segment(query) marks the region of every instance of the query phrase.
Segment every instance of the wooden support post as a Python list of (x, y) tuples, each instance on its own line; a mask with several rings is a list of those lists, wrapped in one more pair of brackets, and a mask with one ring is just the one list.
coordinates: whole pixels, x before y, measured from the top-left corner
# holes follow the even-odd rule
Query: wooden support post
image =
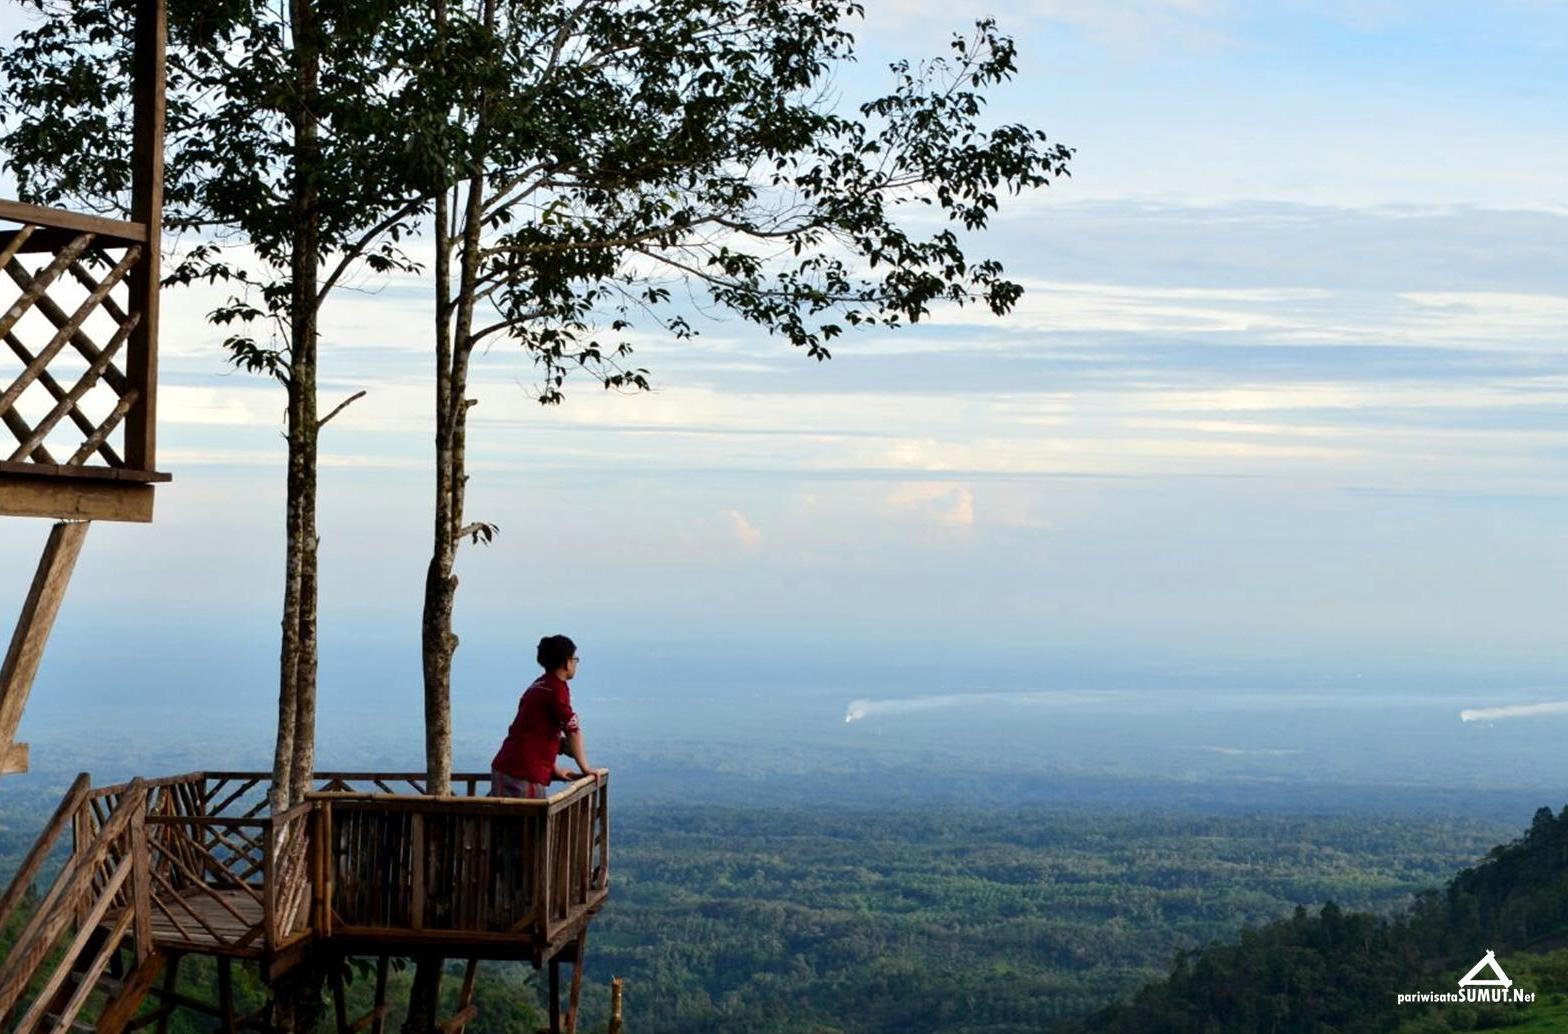
[(549, 1034), (562, 1034), (560, 1000), (560, 962), (559, 955), (551, 957), (548, 964), (549, 1007)]
[(373, 1020), (371, 1026), (371, 1034), (383, 1034), (386, 1014), (386, 994), (388, 978), (389, 960), (388, 956), (381, 955), (377, 962), (374, 1007), (378, 1013)]
[(161, 232), (164, 180), (165, 80), (166, 13), (164, 0), (135, 0), (132, 171), (132, 220), (145, 225), (147, 238), (141, 258), (127, 277), (132, 310), (141, 316), (127, 343), (126, 376), (140, 394), (125, 419), (124, 454), (128, 468), (146, 472), (154, 469), (156, 445), (156, 396)]
[(344, 985), (341, 969), (344, 960), (334, 958), (330, 964), (329, 980), (333, 1001), (335, 1020), (338, 1034), (352, 1034), (353, 1028), (348, 1019)]
[(572, 959), (573, 970), (568, 999), (565, 1027), (565, 1034), (575, 1034), (579, 1007), (587, 931), (585, 926), (573, 943), (571, 950), (573, 954)]
[(176, 1006), (176, 999), (179, 967), (182, 956), (177, 954), (172, 956), (164, 974), (161, 1008), (158, 1013), (157, 1034), (167, 1034), (169, 1021)]
[(43, 655), (44, 648), (63, 599), (89, 525), (85, 523), (57, 523), (51, 530), (0, 672), (0, 753), (0, 773), (26, 771), (27, 759), (24, 746), (19, 757), (12, 749), (14, 738)]
[(609, 1024), (607, 1034), (623, 1034), (623, 979), (618, 977), (611, 980), (611, 999)]
[(220, 955), (217, 959), (218, 973), (218, 987), (220, 1019), (220, 1031), (224, 1034), (233, 1034), (236, 1030), (232, 972), (232, 958)]
[(415, 978), (409, 996), (408, 1019), (404, 1029), (412, 1034), (428, 1034), (436, 1028), (438, 1014), (440, 985), (443, 973), (444, 958), (432, 955), (416, 956)]

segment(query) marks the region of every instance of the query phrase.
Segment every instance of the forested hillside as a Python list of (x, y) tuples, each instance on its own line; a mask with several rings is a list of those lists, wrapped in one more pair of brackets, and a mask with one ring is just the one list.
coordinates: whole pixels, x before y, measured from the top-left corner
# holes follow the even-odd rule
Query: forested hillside
[[(1178, 951), (1171, 976), (1142, 990), (1128, 1002), (1058, 1028), (1060, 1034), (1302, 1034), (1440, 1031), (1503, 1028), (1565, 1030), (1564, 992), (1568, 992), (1568, 952), (1555, 951), (1568, 924), (1568, 806), (1558, 816), (1542, 807), (1523, 837), (1493, 849), (1480, 864), (1462, 871), (1440, 890), (1422, 892), (1408, 909), (1389, 917), (1348, 911), (1331, 901), (1313, 914), (1299, 907), (1290, 918), (1243, 931), (1239, 938), (1198, 951)], [(1455, 991), (1457, 980), (1490, 948), (1520, 988), (1537, 992), (1537, 1002), (1527, 1005), (1399, 1005), (1396, 994), (1424, 990)]]
[(887, 810), (781, 809), (638, 810), (619, 819), (613, 903), (595, 924), (589, 970), (596, 983), (623, 975), (638, 1032), (795, 1032), (1033, 1034), (1122, 998), (1166, 971), (1175, 952), (1234, 937), (1238, 928), (1287, 916), (1297, 903), (1336, 900), (1354, 908), (1387, 911), (1403, 907), (1417, 889), (1438, 885), (1506, 834), (1498, 824), (1384, 817), (1171, 814), (1094, 808), (970, 809), (953, 807)]

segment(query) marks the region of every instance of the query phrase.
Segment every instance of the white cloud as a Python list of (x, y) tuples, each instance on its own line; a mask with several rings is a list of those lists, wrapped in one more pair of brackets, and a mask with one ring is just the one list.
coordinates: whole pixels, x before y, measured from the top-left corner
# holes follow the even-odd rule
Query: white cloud
[(722, 512), (736, 541), (744, 548), (748, 550), (756, 550), (761, 548), (765, 541), (763, 534), (756, 528), (746, 516), (736, 509), (727, 509)]
[(285, 400), (281, 390), (252, 387), (199, 387), (179, 385), (163, 385), (158, 390), (158, 416), (160, 421), (170, 423), (237, 426), (265, 423), (281, 425)]
[(941, 482), (906, 482), (895, 486), (888, 496), (888, 500), (894, 507), (919, 513), (929, 524), (947, 528), (971, 528), (975, 523), (974, 494), (964, 486)]

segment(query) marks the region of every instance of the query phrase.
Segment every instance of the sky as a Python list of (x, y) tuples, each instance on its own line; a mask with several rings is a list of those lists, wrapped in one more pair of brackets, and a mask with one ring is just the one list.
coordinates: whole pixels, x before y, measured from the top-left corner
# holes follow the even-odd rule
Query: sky
[[(857, 671), (874, 691), (907, 681), (932, 692), (1220, 684), (1296, 690), (1362, 684), (1471, 686), (1495, 707), (1568, 683), (1563, 632), (1568, 614), (1568, 287), (1568, 9), (1553, 3), (1230, 3), (1213, 0), (1017, 1), (1000, 8), (961, 0), (867, 0), (859, 65), (838, 76), (846, 99), (881, 88), (887, 60), (940, 53), (950, 33), (992, 10), (1018, 43), (1019, 76), (992, 96), (991, 117), (1034, 125), (1075, 149), (1071, 178), (1008, 202), (970, 252), (999, 258), (1027, 292), (1009, 316), (945, 309), (920, 327), (848, 335), (822, 365), (736, 321), (701, 321), (696, 342), (639, 339), (657, 389), (629, 397), (578, 384), (559, 408), (536, 405), (532, 367), (500, 346), (475, 364), (470, 516), (501, 527), (495, 543), (463, 552), (457, 700), (508, 699), (529, 676), (537, 636), (565, 630), (580, 642), (585, 692), (655, 695), (697, 670), (716, 684), (819, 684)], [(264, 716), (273, 684), (282, 546), (282, 392), (272, 383), (228, 369), (204, 314), (215, 295), (168, 292), (163, 306), (160, 466), (172, 473), (152, 525), (93, 528), (36, 693), (46, 716), (144, 695), (228, 694)], [(322, 405), (367, 391), (325, 431), (322, 488), (323, 721), (418, 714), (418, 615), (431, 518), (430, 297), (419, 278), (362, 278), (323, 321)], [(0, 611), (19, 601), (47, 526), (14, 518), (0, 525)]]

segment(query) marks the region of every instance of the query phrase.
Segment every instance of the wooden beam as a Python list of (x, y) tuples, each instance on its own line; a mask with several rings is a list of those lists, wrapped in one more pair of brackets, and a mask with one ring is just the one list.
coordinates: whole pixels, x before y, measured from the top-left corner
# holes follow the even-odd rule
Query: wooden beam
[(139, 223), (116, 220), (59, 209), (33, 205), (6, 199), (0, 199), (0, 219), (25, 224), (84, 232), (129, 242), (143, 242), (146, 238), (146, 226)]
[(461, 1034), (467, 1024), (473, 1020), (479, 1013), (478, 1006), (471, 1003), (462, 1008), (448, 1020), (438, 1026), (439, 1034)]
[(0, 515), (84, 521), (99, 520), (122, 522), (147, 523), (153, 519), (154, 490), (151, 485), (127, 481), (102, 481), (76, 478), (55, 480), (35, 477), (15, 477), (0, 473)]
[(0, 459), (0, 474), (20, 476), (53, 483), (58, 479), (143, 483), (171, 481), (172, 477), (167, 473), (132, 470), (124, 467), (72, 464), (47, 465), (33, 461), (15, 462)]
[(12, 743), (42, 658), (44, 648), (63, 599), (74, 566), (89, 527), (88, 523), (54, 525), (47, 541), (3, 664), (0, 668), (0, 746)]
[(461, 1034), (466, 1026), (478, 1013), (478, 1008), (473, 1001), (473, 997), (478, 963), (479, 959), (471, 958), (467, 961), (464, 978), (458, 998), (458, 1011), (440, 1027), (442, 1034)]

